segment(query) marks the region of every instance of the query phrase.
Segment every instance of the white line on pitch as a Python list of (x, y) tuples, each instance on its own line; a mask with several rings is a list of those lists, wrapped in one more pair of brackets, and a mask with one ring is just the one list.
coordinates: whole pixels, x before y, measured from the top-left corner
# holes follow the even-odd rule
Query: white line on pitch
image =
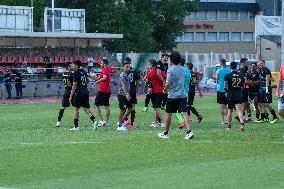
[(39, 143), (27, 142), (19, 143), (22, 145), (41, 145), (56, 144), (102, 144), (107, 142), (93, 142), (83, 141), (81, 142), (60, 142), (44, 143)]

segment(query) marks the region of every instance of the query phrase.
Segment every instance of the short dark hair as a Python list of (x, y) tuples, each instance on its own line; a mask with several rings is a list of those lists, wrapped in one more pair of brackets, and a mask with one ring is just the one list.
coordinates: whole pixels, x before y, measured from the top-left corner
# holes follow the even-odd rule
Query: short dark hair
[(261, 62), (265, 63), (265, 60), (263, 59), (259, 59), (259, 61), (263, 61)]
[(230, 65), (231, 69), (235, 70), (237, 67), (237, 63), (233, 61), (233, 62), (230, 63)]
[(124, 61), (123, 64), (124, 67), (126, 64), (130, 64), (130, 62)]
[(226, 64), (226, 60), (225, 59), (221, 59), (220, 62), (221, 65), (225, 66)]
[(79, 60), (75, 60), (74, 63), (77, 67), (81, 67), (82, 66), (82, 62)]
[(65, 64), (65, 68), (69, 68), (69, 65), (73, 63), (71, 62), (66, 62)]
[(103, 59), (102, 62), (103, 64), (108, 65), (108, 63), (109, 63), (107, 59)]
[(132, 61), (131, 58), (127, 57), (123, 60), (130, 63)]
[(165, 52), (164, 51), (161, 55), (161, 58), (166, 57), (164, 56), (170, 57), (168, 56), (170, 55)]
[(253, 62), (252, 65), (252, 66), (255, 65), (257, 66), (257, 62)]
[(171, 62), (175, 65), (178, 65), (180, 63), (181, 57), (180, 53), (177, 51), (175, 51), (170, 54), (170, 58)]
[(240, 63), (242, 63), (248, 60), (247, 58), (241, 58)]
[(180, 63), (180, 65), (184, 66), (185, 64), (185, 59), (183, 58), (181, 58)]
[(156, 66), (156, 60), (154, 59), (150, 59), (149, 62), (151, 64), (154, 66)]
[(193, 67), (193, 64), (191, 63), (187, 63), (187, 64), (190, 70), (191, 69), (192, 71)]

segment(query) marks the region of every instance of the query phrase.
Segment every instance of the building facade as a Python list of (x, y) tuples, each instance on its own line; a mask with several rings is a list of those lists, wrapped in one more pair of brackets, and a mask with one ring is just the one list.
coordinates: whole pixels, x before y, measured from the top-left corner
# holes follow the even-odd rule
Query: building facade
[(192, 62), (200, 67), (211, 67), (218, 63), (221, 58), (224, 58), (229, 61), (237, 60), (243, 57), (246, 57), (253, 60), (258, 58), (255, 41), (255, 16), (260, 15), (273, 16), (281, 14), (281, 0), (200, 0), (198, 12), (191, 12), (185, 17), (184, 22), (186, 28), (185, 32), (176, 38), (177, 45), (176, 50), (180, 51), (185, 57), (187, 61)]

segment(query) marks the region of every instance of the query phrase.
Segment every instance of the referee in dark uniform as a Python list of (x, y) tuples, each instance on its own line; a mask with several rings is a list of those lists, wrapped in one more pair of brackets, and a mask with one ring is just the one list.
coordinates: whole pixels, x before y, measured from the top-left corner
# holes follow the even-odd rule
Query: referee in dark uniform
[(80, 60), (77, 60), (74, 62), (75, 66), (75, 70), (73, 78), (73, 83), (69, 101), (72, 105), (74, 108), (74, 127), (69, 130), (74, 131), (78, 131), (79, 129), (79, 124), (78, 126), (79, 120), (79, 110), (81, 106), (87, 114), (93, 123), (94, 128), (98, 128), (97, 127), (95, 123), (96, 122), (95, 118), (93, 114), (89, 109), (90, 108), (89, 99), (89, 92), (87, 86), (87, 85), (89, 81), (87, 73), (85, 70), (81, 69), (82, 64)]
[(62, 101), (62, 105), (59, 111), (57, 123), (56, 123), (55, 127), (60, 127), (60, 123), (62, 119), (65, 109), (70, 106), (69, 100), (71, 92), (73, 82), (74, 64), (70, 62), (67, 62), (65, 66), (66, 66), (66, 70), (63, 74), (63, 83), (65, 87), (65, 89)]

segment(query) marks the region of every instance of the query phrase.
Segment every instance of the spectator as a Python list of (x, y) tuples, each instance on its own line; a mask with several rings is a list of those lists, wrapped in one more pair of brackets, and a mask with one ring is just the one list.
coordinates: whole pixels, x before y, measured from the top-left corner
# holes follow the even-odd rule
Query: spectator
[(53, 71), (52, 67), (53, 69), (52, 63), (50, 61), (49, 57), (46, 56), (45, 55), (44, 60), (46, 64), (46, 79), (51, 79), (52, 77)]
[(20, 71), (16, 71), (15, 82), (16, 94), (18, 99), (21, 99), (22, 97), (23, 92), (22, 89), (22, 73), (21, 75)]
[(11, 74), (9, 69), (7, 69), (6, 74), (4, 76), (5, 86), (7, 91), (8, 97), (7, 99), (11, 99), (11, 92), (12, 88), (11, 83)]
[(87, 60), (88, 66), (88, 71), (89, 73), (92, 68), (93, 68), (94, 58), (90, 56), (90, 58), (89, 56)]

